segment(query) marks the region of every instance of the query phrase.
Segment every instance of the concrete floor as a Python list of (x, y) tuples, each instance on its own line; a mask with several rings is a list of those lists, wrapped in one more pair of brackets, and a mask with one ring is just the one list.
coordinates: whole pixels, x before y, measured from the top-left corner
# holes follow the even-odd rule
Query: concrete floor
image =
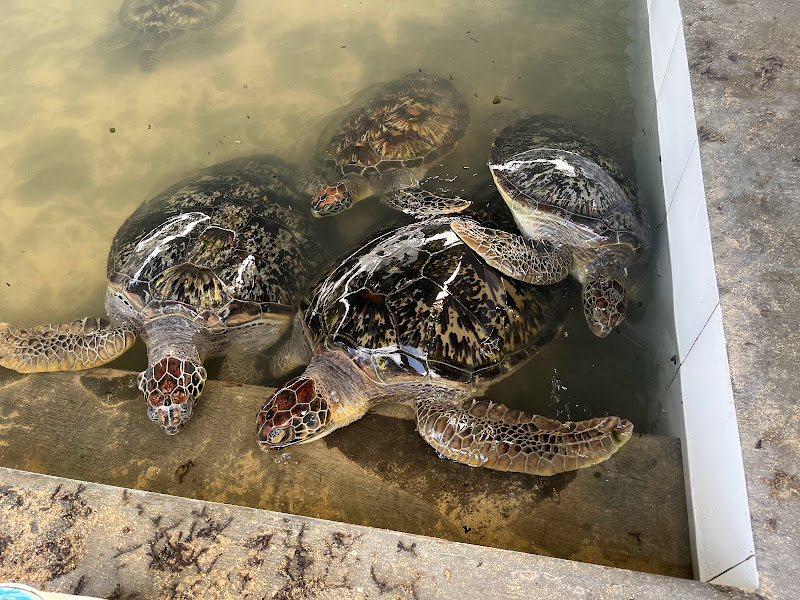
[(800, 395), (796, 378), (800, 368), (800, 263), (800, 238), (797, 225), (800, 214), (800, 56), (800, 1), (685, 0), (681, 2), (715, 260), (746, 474), (761, 587), (757, 596), (772, 600), (800, 598)]

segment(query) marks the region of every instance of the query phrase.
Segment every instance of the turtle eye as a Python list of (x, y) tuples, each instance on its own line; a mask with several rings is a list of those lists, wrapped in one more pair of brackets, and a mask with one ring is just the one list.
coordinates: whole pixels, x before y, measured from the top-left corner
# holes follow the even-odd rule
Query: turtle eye
[(314, 412), (308, 412), (303, 418), (303, 423), (307, 426), (311, 428), (315, 428), (319, 426), (319, 416)]
[(274, 445), (282, 441), (286, 433), (286, 429), (274, 429), (267, 435), (267, 442)]

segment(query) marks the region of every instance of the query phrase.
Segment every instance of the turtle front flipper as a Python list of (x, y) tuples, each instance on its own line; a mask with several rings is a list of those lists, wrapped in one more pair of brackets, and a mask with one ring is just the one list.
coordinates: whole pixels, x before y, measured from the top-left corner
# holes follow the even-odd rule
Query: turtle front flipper
[(443, 456), (464, 464), (500, 470), (547, 476), (583, 468), (605, 461), (631, 438), (633, 425), (626, 420), (615, 417), (597, 418), (585, 421), (561, 423), (541, 416), (531, 415), (488, 401), (469, 400), (463, 403), (454, 402), (451, 398), (434, 397), (416, 399), (414, 404), (417, 417), (417, 428), (423, 438)]
[(421, 188), (415, 187), (404, 187), (390, 191), (387, 196), (387, 201), (390, 206), (407, 214), (424, 217), (449, 214), (460, 212), (471, 205), (471, 201), (466, 200), (459, 197), (451, 198), (436, 195)]
[(124, 353), (134, 344), (136, 337), (132, 329), (128, 327), (114, 327), (107, 321), (88, 317), (70, 322), (44, 325), (28, 329), (17, 328), (7, 323), (0, 323), (0, 365), (22, 373), (83, 370), (104, 365)]
[(484, 259), (486, 263), (510, 277), (529, 283), (540, 285), (554, 284), (566, 278), (571, 269), (571, 257), (569, 253), (560, 251), (550, 242), (538, 240), (529, 240), (519, 235), (509, 233), (501, 230), (484, 227), (473, 221), (459, 218), (451, 223), (451, 227), (461, 240)]

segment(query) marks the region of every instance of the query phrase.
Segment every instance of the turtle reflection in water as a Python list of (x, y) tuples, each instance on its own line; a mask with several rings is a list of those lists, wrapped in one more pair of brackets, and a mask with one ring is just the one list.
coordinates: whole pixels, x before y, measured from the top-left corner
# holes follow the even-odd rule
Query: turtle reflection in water
[(131, 348), (138, 334), (148, 346), (149, 367), (138, 376), (138, 386), (146, 398), (148, 415), (169, 434), (177, 433), (190, 418), (208, 376), (202, 362), (209, 356), (227, 355), (222, 366), (222, 378), (250, 383), (260, 380), (258, 354), (271, 345), (289, 328), (300, 296), (322, 254), (316, 220), (307, 213), (307, 198), (295, 188), (294, 168), (268, 155), (230, 161), (210, 168), (174, 186), (141, 205), (118, 230), (108, 257), (106, 310), (111, 322), (90, 318), (24, 329), (0, 322), (0, 365), (22, 372), (78, 370), (102, 366)]
[(452, 218), (445, 217), (409, 225), (372, 241), (344, 261), (318, 285), (308, 307), (299, 313), (293, 337), (285, 347), (284, 369), (308, 364), (303, 374), (287, 383), (268, 400), (257, 416), (257, 441), (264, 450), (315, 440), (362, 417), (371, 407), (384, 402), (409, 403), (415, 410), (418, 433), (444, 457), (475, 466), (547, 476), (586, 467), (608, 459), (631, 437), (632, 424), (615, 416), (565, 424), (477, 398), (488, 386), (516, 370), (559, 333), (565, 314), (564, 290), (559, 286), (536, 287), (507, 277), (484, 263), (451, 229)]

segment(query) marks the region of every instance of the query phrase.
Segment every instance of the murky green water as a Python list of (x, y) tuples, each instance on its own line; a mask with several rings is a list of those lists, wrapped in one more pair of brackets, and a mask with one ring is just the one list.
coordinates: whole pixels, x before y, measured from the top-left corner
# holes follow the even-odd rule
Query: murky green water
[[(24, 326), (103, 314), (106, 255), (116, 229), (139, 203), (200, 168), (239, 156), (269, 151), (304, 165), (328, 116), (365, 87), (419, 70), (450, 79), (469, 101), (472, 119), (466, 138), (433, 175), (453, 180), (454, 191), (465, 193), (487, 182), (487, 151), (496, 132), (522, 115), (538, 112), (554, 112), (584, 125), (632, 172), (633, 103), (627, 78), (628, 0), (550, 2), (526, 0), (517, 2), (485, 1), (332, 2), (239, 0), (231, 15), (214, 27), (185, 35), (167, 49), (156, 72), (142, 73), (131, 50), (98, 51), (92, 41), (113, 29), (119, 2), (8, 1), (3, 4), (0, 30), (0, 174), (4, 190), (0, 198), (0, 319)], [(648, 351), (636, 324), (642, 309), (633, 308), (621, 332), (601, 341), (590, 334), (576, 303), (563, 335), (532, 364), (491, 391), (495, 399), (560, 419), (616, 414), (631, 419), (640, 431), (648, 431), (647, 402), (654, 392), (648, 379)], [(390, 214), (372, 201), (336, 218), (338, 232), (354, 240), (384, 225)], [(141, 349), (112, 365), (133, 370), (145, 367)]]

